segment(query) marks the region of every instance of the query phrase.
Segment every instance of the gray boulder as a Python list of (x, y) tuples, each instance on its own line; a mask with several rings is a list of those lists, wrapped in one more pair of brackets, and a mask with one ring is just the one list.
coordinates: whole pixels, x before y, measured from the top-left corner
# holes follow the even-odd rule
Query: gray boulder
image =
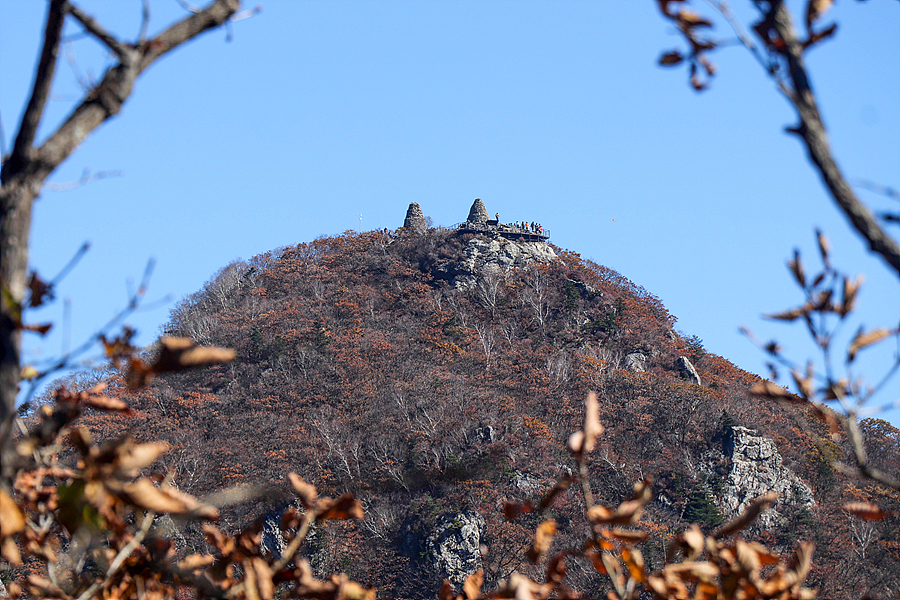
[(676, 366), (683, 377), (687, 378), (693, 383), (697, 385), (701, 385), (701, 379), (695, 368), (687, 357), (681, 356), (676, 360)]
[(420, 206), (418, 203), (413, 202), (409, 205), (404, 222), (403, 227), (407, 230), (419, 234), (425, 233), (427, 229), (426, 221)]
[(626, 355), (624, 358), (624, 367), (628, 370), (634, 372), (644, 372), (646, 369), (647, 355), (641, 351), (636, 351)]

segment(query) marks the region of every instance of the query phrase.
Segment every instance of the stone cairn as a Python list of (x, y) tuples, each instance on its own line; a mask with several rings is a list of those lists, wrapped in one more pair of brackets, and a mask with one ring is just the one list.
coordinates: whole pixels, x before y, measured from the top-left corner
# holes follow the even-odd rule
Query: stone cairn
[(403, 227), (407, 230), (418, 234), (422, 234), (426, 232), (427, 226), (423, 213), (419, 204), (414, 202), (410, 204), (406, 214)]
[(467, 222), (471, 224), (486, 225), (488, 220), (491, 220), (483, 202), (480, 198), (476, 198), (470, 210)]

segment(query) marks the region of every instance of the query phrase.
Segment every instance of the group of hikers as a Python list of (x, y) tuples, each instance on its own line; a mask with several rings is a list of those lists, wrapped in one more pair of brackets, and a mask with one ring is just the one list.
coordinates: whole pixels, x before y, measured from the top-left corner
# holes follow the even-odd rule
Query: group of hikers
[(512, 225), (517, 228), (526, 230), (543, 235), (544, 230), (542, 225), (538, 223), (525, 221), (521, 222), (517, 221)]
[[(515, 228), (533, 232), (538, 234), (543, 235), (544, 230), (542, 225), (538, 223), (525, 221), (517, 221), (514, 223), (510, 224), (510, 226)], [(500, 224), (500, 218), (499, 213), (495, 213), (495, 218), (498, 225)]]

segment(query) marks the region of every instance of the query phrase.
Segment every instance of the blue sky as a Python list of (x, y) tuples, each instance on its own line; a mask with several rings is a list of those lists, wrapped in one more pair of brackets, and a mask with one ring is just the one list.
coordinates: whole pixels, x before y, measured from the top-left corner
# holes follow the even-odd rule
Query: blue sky
[[(35, 207), (31, 264), (46, 277), (54, 275), (86, 240), (92, 249), (57, 290), (71, 304), (69, 327), (62, 327), (62, 301), (32, 318), (58, 322), (57, 333), (28, 344), (28, 359), (38, 362), (83, 339), (127, 302), (129, 283), (138, 280), (149, 258), (157, 260), (148, 298), (176, 300), (198, 289), (213, 273), (233, 260), (342, 231), (400, 226), (409, 202), (418, 202), (436, 224), (448, 226), (463, 220), (475, 196), (505, 221), (536, 220), (550, 229), (554, 243), (614, 269), (658, 296), (678, 319), (677, 328), (744, 369), (764, 374), (765, 356), (737, 332), (743, 324), (765, 340), (777, 337), (791, 356), (804, 361), (812, 352), (801, 326), (766, 322), (759, 315), (802, 303), (784, 265), (796, 246), (815, 264), (814, 228), (821, 227), (832, 240), (835, 264), (867, 278), (860, 301), (860, 319), (844, 328), (897, 326), (899, 281), (864, 251), (830, 201), (798, 141), (783, 132), (796, 118), (747, 51), (735, 45), (713, 56), (720, 71), (707, 92), (698, 95), (687, 86), (685, 70), (657, 67), (658, 56), (682, 44), (651, 0), (571, 2), (492, 1), (316, 2), (282, 0), (265, 3), (259, 15), (233, 24), (230, 44), (224, 31), (214, 31), (164, 59), (145, 73), (119, 117), (99, 128), (51, 179), (58, 184), (78, 179), (86, 169), (121, 173), (70, 191), (46, 191)], [(841, 24), (836, 38), (811, 50), (807, 59), (835, 152), (848, 178), (900, 187), (900, 2), (840, 2), (828, 16)], [(0, 107), (7, 149), (31, 82), (46, 4), (32, 0), (8, 0), (0, 11)], [(95, 42), (74, 35), (60, 63), (44, 134), (65, 115), (81, 93), (78, 78), (96, 79), (109, 61)], [(140, 28), (140, 2), (84, 1), (82, 6), (113, 31), (132, 40)], [(166, 306), (132, 316), (142, 344), (153, 340), (169, 313)], [(865, 351), (858, 374), (877, 379), (897, 348)], [(153, 0), (151, 32), (185, 14), (174, 0)], [(887, 209), (891, 201), (862, 189), (862, 198)], [(887, 403), (900, 396), (896, 382), (878, 398)], [(750, 18), (748, 2), (733, 0), (738, 15)], [(719, 24), (721, 39), (735, 37)]]

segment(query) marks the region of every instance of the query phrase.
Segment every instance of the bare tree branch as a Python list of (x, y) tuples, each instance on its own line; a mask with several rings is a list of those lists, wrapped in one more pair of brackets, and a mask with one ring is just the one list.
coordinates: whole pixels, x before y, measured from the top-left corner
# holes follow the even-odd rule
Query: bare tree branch
[(793, 87), (789, 97), (798, 114), (800, 125), (790, 130), (801, 137), (807, 149), (808, 154), (835, 202), (854, 228), (866, 241), (870, 249), (880, 255), (895, 272), (900, 276), (900, 245), (884, 231), (866, 205), (859, 200), (841, 172), (830, 150), (826, 130), (821, 118), (803, 61), (803, 53), (808, 45), (797, 38), (788, 9), (782, 0), (772, 0), (764, 20), (782, 43), (780, 53), (786, 61), (788, 73)]
[[(101, 124), (118, 113), (132, 91), (135, 80), (155, 61), (177, 47), (208, 30), (225, 24), (240, 8), (241, 0), (214, 0), (204, 8), (169, 27), (154, 38), (133, 47), (116, 39), (92, 19), (66, 0), (52, 0), (49, 5), (42, 50), (36, 73), (33, 90), (21, 122), (12, 153), (0, 170), (0, 292), (3, 298), (0, 313), (0, 489), (8, 487), (12, 474), (12, 452), (6, 452), (10, 438), (20, 377), (21, 316), (25, 292), (32, 205), (50, 174)], [(33, 145), (50, 90), (65, 17), (68, 12), (89, 32), (113, 50), (120, 62), (108, 69), (100, 82), (91, 88), (60, 127), (36, 150)]]
[(99, 40), (104, 44), (123, 62), (129, 62), (131, 59), (132, 50), (118, 40), (91, 17), (86, 14), (74, 5), (69, 5), (69, 12), (85, 29), (88, 32)]
[(4, 166), (3, 171), (7, 171), (7, 164), (14, 168), (27, 159), (27, 155), (30, 151), (48, 98), (54, 74), (64, 20), (68, 3), (64, 0), (53, 0), (49, 5), (41, 55), (37, 68), (32, 92), (18, 131), (11, 156)]

